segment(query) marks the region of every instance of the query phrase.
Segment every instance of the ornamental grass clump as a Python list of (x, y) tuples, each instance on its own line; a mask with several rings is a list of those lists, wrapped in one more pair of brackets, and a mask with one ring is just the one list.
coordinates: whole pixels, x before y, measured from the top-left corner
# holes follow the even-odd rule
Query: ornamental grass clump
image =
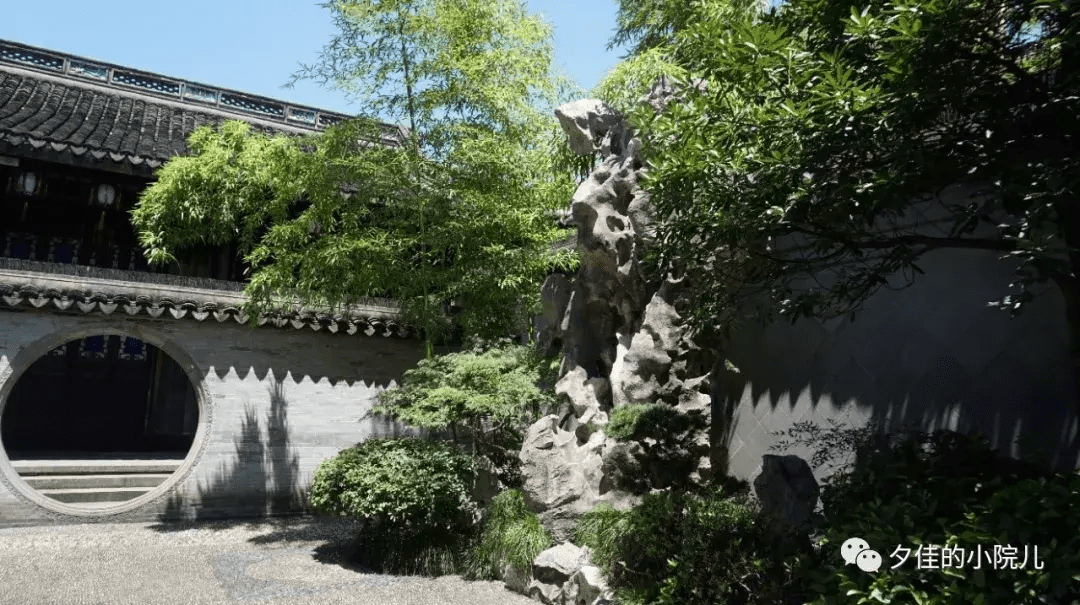
[(542, 552), (553, 544), (552, 536), (541, 525), (538, 516), (526, 508), (523, 491), (511, 489), (502, 492), (493, 499), (485, 516), (481, 537), (473, 553), (473, 559), (469, 575), (475, 578), (490, 579), (500, 579), (507, 564), (524, 574), (529, 574), (533, 560)]
[(617, 560), (618, 541), (630, 531), (630, 512), (617, 510), (609, 502), (599, 502), (595, 508), (578, 518), (573, 528), (574, 543), (590, 547), (590, 561), (606, 574), (610, 574), (613, 565)]

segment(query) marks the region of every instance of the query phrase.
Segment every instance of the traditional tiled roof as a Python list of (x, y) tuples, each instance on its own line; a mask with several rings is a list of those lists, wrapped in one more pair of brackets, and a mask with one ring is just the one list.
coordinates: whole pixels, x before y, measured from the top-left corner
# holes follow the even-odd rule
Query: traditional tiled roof
[[(196, 127), (235, 118), (252, 124), (256, 130), (273, 133), (310, 133), (351, 116), (293, 105), (272, 99), (154, 74), (16, 43), (0, 40), (0, 142), (20, 149), (49, 151), (80, 159), (109, 160), (153, 169), (172, 157), (187, 153), (186, 136)], [(401, 139), (402, 130), (386, 124), (385, 143)]]
[[(143, 316), (204, 321), (247, 323), (250, 318), (241, 311), (244, 300), (242, 284), (223, 281), (0, 258), (0, 308), (35, 308), (67, 313)], [(333, 313), (296, 307), (292, 312), (259, 316), (258, 325), (346, 334), (406, 338), (416, 333), (398, 321), (398, 310), (390, 301), (372, 300), (369, 304), (352, 306), (345, 312)]]

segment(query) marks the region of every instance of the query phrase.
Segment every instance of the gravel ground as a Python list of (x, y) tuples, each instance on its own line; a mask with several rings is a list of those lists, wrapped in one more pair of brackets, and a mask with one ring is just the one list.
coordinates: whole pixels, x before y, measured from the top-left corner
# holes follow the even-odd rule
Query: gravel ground
[(211, 522), (165, 525), (157, 523), (92, 524), (0, 529), (0, 605), (203, 605), (247, 602), (306, 605), (359, 604), (388, 605), (526, 605), (534, 601), (506, 590), (500, 582), (467, 582), (458, 577), (428, 578), (377, 574), (346, 564), (344, 554), (357, 530), (354, 522), (323, 518), (249, 522)]

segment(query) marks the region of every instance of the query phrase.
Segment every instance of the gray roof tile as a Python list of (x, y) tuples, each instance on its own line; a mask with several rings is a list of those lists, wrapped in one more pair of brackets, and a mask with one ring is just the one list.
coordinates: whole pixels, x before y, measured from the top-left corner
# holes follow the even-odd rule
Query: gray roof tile
[[(288, 118), (290, 107), (287, 103), (156, 75), (0, 40), (0, 142), (37, 149), (44, 148), (81, 158), (110, 159), (154, 168), (173, 156), (187, 154), (186, 136), (198, 126), (218, 124), (228, 119), (245, 120), (257, 131), (269, 133), (308, 133), (317, 131), (311, 121), (328, 124), (348, 117), (305, 107), (294, 108), (310, 122)], [(87, 64), (113, 77), (110, 82), (78, 75), (72, 65)], [(193, 91), (220, 96), (221, 102), (216, 105), (192, 99)], [(404, 132), (387, 124), (387, 137), (397, 138)], [(189, 92), (181, 97), (183, 86)]]
[[(14, 145), (29, 144), (36, 148), (50, 142), (57, 152), (68, 148), (76, 155), (83, 155), (85, 146), (96, 157), (112, 156), (139, 164), (146, 160), (163, 161), (188, 151), (185, 138), (196, 126), (219, 123), (227, 119), (244, 119), (244, 116), (224, 116), (155, 102), (155, 99), (140, 99), (121, 93), (112, 94), (83, 85), (79, 82), (63, 83), (52, 82), (29, 73), (16, 73), (0, 63), (0, 138)], [(254, 129), (265, 132), (295, 132), (302, 129), (269, 127), (256, 123)]]

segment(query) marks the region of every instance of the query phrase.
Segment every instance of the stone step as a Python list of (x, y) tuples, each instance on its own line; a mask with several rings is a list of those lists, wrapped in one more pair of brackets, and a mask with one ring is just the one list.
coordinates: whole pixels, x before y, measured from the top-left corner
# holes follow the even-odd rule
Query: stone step
[(117, 506), (124, 503), (124, 501), (103, 501), (99, 502), (81, 502), (77, 504), (80, 509), (104, 509)]
[(92, 475), (115, 474), (170, 474), (176, 471), (182, 464), (183, 460), (176, 459), (172, 460), (22, 460), (12, 461), (12, 465), (17, 473), (25, 479), (30, 476), (49, 475)]
[(127, 474), (91, 474), (55, 475), (50, 474), (22, 477), (26, 484), (35, 489), (41, 490), (48, 489), (94, 489), (132, 487), (147, 487), (152, 488), (158, 486), (169, 477), (170, 473), (131, 473)]
[(69, 450), (65, 451), (30, 451), (8, 450), (8, 458), (13, 461), (42, 460), (161, 460), (183, 459), (187, 456), (187, 451), (158, 451), (154, 452), (126, 451), (97, 452)]
[(71, 503), (117, 503), (133, 499), (151, 491), (150, 488), (140, 487), (119, 487), (121, 488), (99, 489), (90, 488), (76, 489), (45, 489), (37, 490), (40, 494), (60, 502)]

